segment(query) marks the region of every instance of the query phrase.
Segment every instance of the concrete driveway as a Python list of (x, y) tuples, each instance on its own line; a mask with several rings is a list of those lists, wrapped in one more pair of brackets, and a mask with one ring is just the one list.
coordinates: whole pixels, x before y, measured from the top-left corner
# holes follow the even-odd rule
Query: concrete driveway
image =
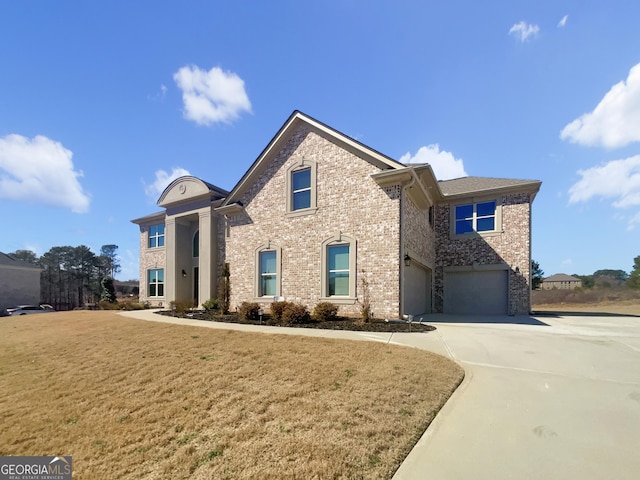
[(620, 316), (506, 317), (502, 318), (429, 315), (426, 321), (438, 329), (427, 333), (365, 333), (324, 330), (227, 324), (163, 317), (144, 311), (124, 314), (146, 320), (185, 324), (203, 327), (376, 341), (412, 346), (445, 355), (463, 366), (466, 373), (463, 383), (449, 400), (396, 473), (394, 480), (512, 479), (565, 480), (637, 479), (640, 475), (640, 317)]
[(466, 372), (466, 378), (397, 472), (393, 479), (492, 479), (637, 479), (640, 475), (640, 317), (594, 316), (476, 318), (472, 319), (447, 316), (429, 316), (429, 321), (438, 327), (434, 335), (394, 336), (394, 340), (446, 355), (461, 364)]

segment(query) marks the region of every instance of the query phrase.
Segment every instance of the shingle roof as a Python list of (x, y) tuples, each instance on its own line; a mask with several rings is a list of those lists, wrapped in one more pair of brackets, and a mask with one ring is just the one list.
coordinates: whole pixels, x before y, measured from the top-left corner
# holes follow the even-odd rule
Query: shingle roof
[(527, 180), (500, 178), (470, 176), (451, 180), (439, 181), (438, 183), (444, 196), (458, 195), (497, 189), (529, 186), (539, 188), (541, 182), (536, 180)]
[(556, 274), (549, 277), (543, 279), (544, 282), (563, 281), (581, 281), (580, 279), (566, 274)]
[(41, 268), (28, 262), (13, 258), (9, 255), (0, 252), (0, 265), (4, 265), (17, 267), (38, 269)]

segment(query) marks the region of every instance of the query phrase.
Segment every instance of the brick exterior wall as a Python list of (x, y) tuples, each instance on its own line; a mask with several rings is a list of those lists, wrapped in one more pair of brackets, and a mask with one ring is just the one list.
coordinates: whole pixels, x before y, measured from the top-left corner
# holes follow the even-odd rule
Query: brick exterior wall
[(167, 306), (167, 301), (163, 298), (154, 298), (148, 297), (147, 288), (147, 272), (149, 269), (162, 268), (166, 268), (166, 247), (148, 248), (148, 237), (149, 227), (158, 223), (146, 225), (140, 225), (140, 269), (139, 298), (141, 302), (148, 301), (151, 306)]
[[(241, 200), (246, 212), (230, 218), (230, 234), (226, 239), (226, 261), (230, 264), (231, 282), (231, 309), (244, 301), (255, 299), (256, 249), (268, 243), (281, 249), (281, 294), (286, 300), (303, 303), (311, 310), (321, 299), (321, 245), (326, 239), (341, 234), (356, 239), (357, 298), (362, 298), (361, 278), (364, 274), (369, 283), (373, 310), (376, 316), (397, 316), (399, 311), (399, 267), (400, 189), (397, 185), (381, 189), (369, 175), (381, 171), (373, 165), (333, 143), (311, 127), (303, 124), (293, 132), (284, 146), (269, 159), (267, 169), (244, 194)], [(287, 168), (300, 162), (303, 158), (317, 163), (317, 211), (313, 214), (298, 216), (286, 216), (287, 193), (286, 182)], [(358, 315), (359, 304), (339, 305), (339, 315)]]
[[(503, 234), (478, 237), (455, 238), (450, 235), (450, 204), (439, 204), (436, 209), (436, 228), (437, 232), (436, 249), (435, 287), (435, 312), (442, 312), (444, 305), (444, 267), (451, 266), (491, 265), (505, 263), (509, 266), (508, 275), (509, 295), (508, 314), (528, 314), (530, 310), (530, 230), (531, 194), (512, 194), (499, 197), (502, 203), (502, 222)], [(519, 274), (514, 270), (519, 267)]]
[(403, 195), (402, 212), (402, 235), (404, 250), (412, 255), (417, 255), (417, 259), (427, 267), (433, 269), (435, 265), (435, 228), (429, 224), (429, 213), (428, 209), (421, 209), (416, 206), (405, 192)]

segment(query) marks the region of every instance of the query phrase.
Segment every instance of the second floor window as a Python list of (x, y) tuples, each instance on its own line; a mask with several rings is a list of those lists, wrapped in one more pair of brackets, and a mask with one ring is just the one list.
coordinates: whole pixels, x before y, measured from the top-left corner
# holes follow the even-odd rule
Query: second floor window
[(311, 207), (311, 168), (307, 168), (302, 170), (297, 170), (292, 173), (292, 210), (297, 210), (309, 208)]
[(165, 226), (163, 223), (158, 225), (153, 225), (149, 227), (149, 235), (148, 248), (164, 247)]
[(496, 201), (485, 202), (463, 205), (459, 205), (455, 207), (455, 234), (458, 235), (476, 232), (491, 232), (496, 230)]

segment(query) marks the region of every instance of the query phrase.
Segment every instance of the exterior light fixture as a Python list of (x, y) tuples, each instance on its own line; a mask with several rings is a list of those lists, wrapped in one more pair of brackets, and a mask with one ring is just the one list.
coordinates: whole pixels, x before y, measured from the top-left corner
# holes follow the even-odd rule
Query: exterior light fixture
[(187, 273), (186, 272), (184, 269), (182, 269), (182, 273), (181, 271), (183, 277), (185, 278), (187, 277)]
[(520, 270), (518, 266), (516, 266), (515, 271), (516, 274), (520, 274)]
[(405, 254), (404, 259), (404, 263), (406, 267), (410, 267), (411, 263), (411, 257), (407, 254)]

